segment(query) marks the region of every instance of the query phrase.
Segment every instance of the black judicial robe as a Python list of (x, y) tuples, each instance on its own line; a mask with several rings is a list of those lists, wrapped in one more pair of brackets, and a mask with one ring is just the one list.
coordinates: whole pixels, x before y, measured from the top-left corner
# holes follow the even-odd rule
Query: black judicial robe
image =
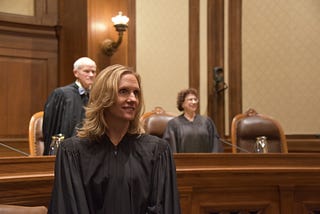
[(165, 131), (163, 137), (171, 146), (172, 152), (177, 153), (212, 153), (223, 152), (223, 146), (219, 139), (219, 135), (215, 126), (214, 122), (208, 117), (197, 114), (192, 122), (187, 119), (182, 114), (169, 121)]
[(175, 165), (170, 147), (165, 141), (157, 137), (145, 134), (141, 135), (131, 135), (127, 134), (117, 146), (113, 145), (107, 136), (103, 136), (100, 142), (91, 142), (86, 139), (74, 137), (65, 140), (59, 147), (55, 165), (55, 179), (48, 213), (70, 214), (74, 213), (81, 214), (156, 214), (176, 214), (180, 213), (180, 205), (176, 182), (176, 172)]
[(48, 154), (52, 136), (58, 134), (63, 134), (66, 139), (76, 134), (76, 127), (80, 125), (85, 115), (85, 111), (83, 107), (87, 104), (88, 99), (86, 94), (80, 95), (78, 86), (75, 82), (71, 84), (55, 89), (48, 98), (44, 108), (43, 129), (43, 134), (45, 145), (44, 155)]

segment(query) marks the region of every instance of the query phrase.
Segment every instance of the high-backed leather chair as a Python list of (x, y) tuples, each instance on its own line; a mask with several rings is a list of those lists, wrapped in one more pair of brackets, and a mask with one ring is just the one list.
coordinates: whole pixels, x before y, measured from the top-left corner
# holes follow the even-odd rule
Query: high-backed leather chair
[(251, 108), (244, 113), (242, 113), (237, 115), (233, 118), (231, 126), (231, 138), (233, 146), (232, 149), (232, 153), (246, 152), (256, 152), (255, 149), (257, 137), (264, 136), (266, 137), (268, 153), (288, 153), (287, 141), (283, 130), (280, 124), (273, 118), (269, 116), (257, 113), (254, 109)]
[(36, 206), (30, 207), (26, 206), (12, 205), (4, 205), (0, 204), (0, 213), (3, 214), (47, 214), (47, 208), (44, 206)]
[(141, 120), (140, 118), (141, 123), (142, 121), (143, 127), (146, 133), (157, 136), (161, 138), (162, 138), (164, 132), (166, 128), (168, 121), (172, 119), (176, 116), (174, 113), (167, 112), (161, 107), (155, 107), (153, 110), (142, 115)]
[(43, 116), (44, 112), (42, 111), (35, 113), (31, 118), (29, 124), (29, 145), (30, 155), (32, 156), (36, 156), (43, 155), (44, 147), (43, 137), (42, 130)]

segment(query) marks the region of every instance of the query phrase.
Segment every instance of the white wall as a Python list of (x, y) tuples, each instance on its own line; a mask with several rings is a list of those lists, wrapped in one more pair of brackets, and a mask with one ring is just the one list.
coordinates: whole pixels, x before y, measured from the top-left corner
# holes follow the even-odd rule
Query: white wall
[[(188, 87), (189, 81), (189, 54), (189, 36), (189, 2), (184, 0), (141, 0), (136, 1), (137, 57), (137, 72), (141, 73), (146, 107), (146, 111), (150, 111), (156, 106), (160, 106), (168, 111), (178, 113), (176, 106), (176, 98), (178, 91)], [(201, 50), (205, 52), (201, 57), (201, 69), (205, 69), (201, 74), (206, 74), (206, 37), (201, 44)], [(201, 111), (206, 112), (206, 84), (201, 84), (200, 96), (202, 97), (201, 104)], [(202, 7), (206, 15), (206, 1), (201, 1)], [(206, 27), (199, 29), (206, 35)], [(206, 81), (206, 77), (201, 77), (201, 81)], [(206, 18), (200, 19), (206, 22)]]

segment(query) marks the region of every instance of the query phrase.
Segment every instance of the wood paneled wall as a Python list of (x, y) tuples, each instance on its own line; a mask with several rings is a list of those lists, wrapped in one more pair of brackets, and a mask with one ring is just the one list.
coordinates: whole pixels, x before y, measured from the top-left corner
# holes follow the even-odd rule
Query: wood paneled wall
[[(107, 1), (103, 0), (69, 0), (67, 1), (60, 1), (59, 10), (59, 41), (60, 45), (59, 52), (59, 66), (60, 72), (59, 81), (59, 85), (64, 85), (69, 83), (75, 79), (72, 72), (72, 65), (76, 59), (83, 56), (87, 56), (96, 61), (99, 71), (111, 64), (123, 64), (135, 67), (135, 54), (135, 49), (131, 51), (135, 45), (135, 1), (126, 0), (126, 1), (111, 0)], [(109, 57), (104, 54), (101, 49), (101, 45), (104, 40), (108, 38), (116, 41), (118, 38), (118, 34), (113, 26), (111, 19), (112, 17), (117, 15), (119, 11), (121, 11), (130, 18), (128, 30), (124, 34), (122, 42), (117, 51), (113, 56)], [(127, 43), (129, 39), (131, 42)]]
[[(47, 97), (55, 87), (61, 86), (74, 81), (72, 66), (75, 59), (82, 56), (89, 56), (97, 62), (98, 68), (102, 69), (108, 65), (118, 63), (136, 67), (136, 27), (135, 0), (120, 1), (116, 0), (34, 0), (35, 16), (16, 15), (0, 12), (0, 75), (2, 82), (0, 89), (0, 98), (3, 103), (0, 107), (0, 141), (28, 153), (28, 143), (27, 138), (29, 121), (33, 113), (42, 110)], [(214, 119), (222, 137), (225, 132), (224, 94), (213, 94), (214, 85), (212, 69), (216, 66), (224, 67), (224, 40), (228, 36), (229, 50), (228, 66), (230, 74), (229, 85), (229, 124), (235, 114), (241, 112), (242, 99), (241, 94), (241, 16), (242, 0), (230, 1), (228, 7), (229, 28), (228, 35), (224, 35), (224, 12), (225, 2), (221, 0), (208, 0), (208, 110), (208, 115)], [(190, 61), (189, 68), (190, 86), (198, 88), (200, 83), (199, 74), (199, 0), (189, 0), (190, 9), (189, 32), (190, 51), (189, 56)], [(118, 36), (110, 20), (119, 10), (130, 17), (128, 30), (124, 34), (124, 39), (117, 52), (111, 58), (101, 52), (101, 44), (104, 39), (109, 38), (116, 40)], [(300, 136), (296, 135), (288, 137), (289, 152), (318, 151), (319, 136)], [(19, 154), (0, 147), (0, 156)], [(100, 24), (106, 28), (99, 29)]]
[(58, 42), (56, 34), (57, 10), (57, 1), (35, 1), (35, 16), (27, 16), (16, 14), (0, 13), (0, 77), (2, 81), (0, 88), (0, 98), (2, 102), (0, 106), (0, 141), (16, 148), (23, 149), (26, 153), (28, 150), (28, 125), (32, 114), (42, 109), (48, 94), (53, 88), (57, 86)]
[[(130, 33), (130, 40), (135, 40), (135, 26), (134, 9), (135, 1), (99, 0), (34, 0), (35, 12), (33, 16), (0, 12), (0, 77), (2, 81), (0, 88), (0, 98), (3, 103), (0, 107), (0, 142), (28, 153), (28, 127), (31, 116), (35, 113), (42, 110), (48, 96), (54, 88), (68, 84), (75, 80), (72, 70), (74, 61), (81, 56), (88, 56), (96, 60), (99, 70), (111, 64), (120, 63), (128, 65), (130, 60), (131, 66), (135, 66), (135, 58), (130, 58), (128, 52), (133, 49), (136, 45), (128, 45), (128, 38)], [(130, 26), (124, 37), (123, 41), (117, 52), (111, 57), (107, 57), (101, 50), (101, 44), (104, 39), (109, 38), (117, 40), (118, 36), (111, 22), (111, 17), (117, 15), (118, 11), (131, 15)], [(4, 148), (0, 146), (0, 156), (13, 156), (20, 154)], [(100, 24), (105, 25), (104, 31), (98, 28)], [(130, 43), (135, 44), (135, 41)]]

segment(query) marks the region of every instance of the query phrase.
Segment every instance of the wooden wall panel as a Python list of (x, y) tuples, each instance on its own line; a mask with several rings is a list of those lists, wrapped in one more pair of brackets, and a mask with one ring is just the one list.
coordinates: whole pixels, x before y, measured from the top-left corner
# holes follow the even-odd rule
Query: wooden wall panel
[(229, 69), (229, 95), (230, 93), (229, 102), (229, 124), (231, 124), (233, 117), (237, 114), (242, 112), (242, 69), (241, 71), (242, 65), (242, 49), (241, 42), (242, 38), (241, 36), (242, 26), (241, 22), (242, 18), (242, 0), (235, 0), (229, 2), (229, 27), (228, 25), (229, 33), (229, 42), (228, 40), (229, 45), (228, 49), (229, 55), (228, 63)]
[[(320, 154), (239, 154), (235, 155), (229, 154), (177, 154), (174, 156), (176, 164), (178, 189), (180, 194), (180, 203), (183, 214), (244, 213), (285, 214), (298, 214), (317, 213), (320, 209), (320, 186), (319, 182), (320, 176)], [(54, 156), (41, 157), (0, 158), (0, 203), (31, 206), (40, 205), (48, 206), (50, 199), (53, 181)]]
[(199, 92), (200, 90), (200, 37), (200, 1), (198, 0), (190, 0), (189, 3), (189, 87), (196, 88)]
[[(34, 3), (33, 8), (34, 6), (34, 15), (24, 15), (23, 13), (19, 13), (19, 6), (17, 6), (16, 13), (5, 13), (0, 10), (0, 20), (16, 23), (20, 23), (38, 25), (43, 25), (52, 26), (56, 25), (57, 21), (57, 12), (58, 0), (34, 0), (33, 3)], [(12, 7), (16, 7), (13, 4)]]
[(11, 147), (18, 150), (18, 152), (8, 149), (4, 146), (0, 146), (0, 156), (15, 156), (24, 155), (19, 150), (28, 154), (28, 125), (32, 114), (43, 109), (44, 104), (47, 97), (51, 90), (57, 86), (58, 64), (58, 41), (56, 29), (57, 30), (58, 0), (33, 0), (34, 15), (24, 15), (17, 10), (15, 14), (0, 12), (0, 76), (2, 83), (0, 86), (0, 98), (2, 102), (0, 106), (0, 142)]
[[(76, 59), (83, 56), (87, 56), (96, 61), (99, 70), (100, 70), (111, 64), (120, 64), (129, 65), (129, 54), (133, 54), (130, 57), (130, 66), (135, 66), (135, 44), (128, 44), (128, 38), (130, 33), (130, 39), (131, 43), (135, 43), (135, 16), (131, 18), (128, 14), (134, 14), (135, 1), (126, 0), (126, 1), (111, 0), (107, 1), (103, 0), (70, 0), (66, 1), (60, 1), (59, 8), (59, 39), (60, 43), (59, 56), (60, 63), (59, 64), (59, 85), (65, 85), (75, 80), (72, 72), (72, 65)], [(130, 18), (129, 24), (129, 28), (124, 34), (123, 40), (118, 50), (113, 56), (109, 57), (104, 54), (101, 49), (101, 43), (108, 38), (116, 41), (118, 38), (118, 34), (113, 26), (111, 18), (116, 15), (121, 11)]]
[(59, 74), (58, 85), (61, 86), (69, 84), (74, 81), (73, 66), (74, 61), (80, 57), (84, 56), (88, 56), (88, 44), (87, 39), (88, 39), (87, 8), (87, 0), (74, 0), (62, 1), (60, 0), (59, 3), (59, 35)]
[[(52, 188), (53, 180), (53, 169), (54, 165), (55, 157), (51, 156), (45, 157), (39, 157), (29, 158), (25, 157), (5, 158), (0, 158), (0, 169), (1, 173), (0, 178), (0, 187), (1, 197), (0, 195), (1, 204), (17, 204), (22, 205), (35, 206), (38, 204), (43, 204), (44, 206), (48, 206), (50, 198)], [(16, 202), (12, 201), (13, 197)]]
[(40, 110), (47, 96), (47, 70), (48, 64), (46, 59), (34, 59), (15, 56), (16, 57), (0, 56), (0, 67), (5, 69), (0, 70), (0, 74), (3, 79), (3, 83), (6, 90), (0, 92), (0, 99), (6, 104), (0, 106), (0, 111), (5, 112), (4, 119), (5, 123), (2, 123), (0, 127), (0, 135), (10, 137), (27, 136), (28, 129), (27, 129), (31, 114), (36, 110)]
[[(0, 98), (3, 103), (0, 107), (0, 141), (15, 148), (20, 149), (26, 152), (28, 143), (28, 131), (29, 121), (32, 115), (36, 112), (42, 110), (48, 95), (57, 85), (57, 56), (58, 44), (54, 27), (38, 26), (6, 22), (2, 22), (0, 29), (0, 75), (2, 82), (0, 89)], [(0, 156), (5, 156), (4, 151), (9, 151), (2, 148), (0, 150)]]
[[(212, 118), (217, 128), (218, 132), (223, 137), (225, 133), (225, 120), (224, 107), (225, 109), (224, 100), (224, 91), (217, 92), (215, 89), (216, 84), (214, 80), (214, 76), (213, 69), (216, 67), (222, 67), (225, 71), (224, 64), (224, 15), (224, 0), (208, 0), (208, 65), (207, 74), (208, 78), (207, 82), (208, 88), (208, 99), (207, 103), (208, 112), (208, 116)], [(220, 87), (221, 82), (218, 86)]]

